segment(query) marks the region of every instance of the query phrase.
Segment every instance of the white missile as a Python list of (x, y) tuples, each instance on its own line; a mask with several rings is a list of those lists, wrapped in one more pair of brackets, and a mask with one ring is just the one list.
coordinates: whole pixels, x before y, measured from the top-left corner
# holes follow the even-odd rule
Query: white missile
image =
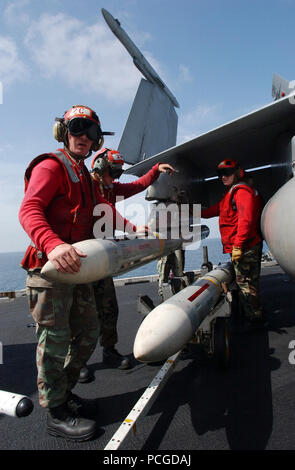
[(12, 393), (5, 391), (0, 390), (0, 414), (3, 414), (14, 417), (24, 417), (29, 415), (32, 411), (34, 406), (31, 400), (27, 397), (23, 395)]
[(74, 243), (73, 246), (79, 249), (88, 256), (85, 258), (81, 258), (81, 266), (79, 272), (74, 274), (58, 272), (52, 262), (48, 261), (42, 269), (41, 273), (47, 280), (69, 284), (80, 284), (93, 282), (111, 276), (115, 276), (136, 268), (156, 259), (166, 255), (182, 247), (182, 240), (173, 240), (161, 239), (158, 234), (155, 238), (137, 238), (133, 240), (113, 240), (92, 239)]
[(146, 59), (121, 26), (119, 21), (112, 16), (108, 11), (102, 8), (102, 13), (106, 22), (111, 30), (120, 41), (127, 50), (132, 57), (134, 64), (147, 79), (149, 81), (159, 86), (166, 95), (168, 96), (175, 107), (179, 108), (179, 105), (176, 99), (172, 93), (169, 89), (163, 82), (151, 65)]
[(291, 201), (294, 201), (295, 189), (295, 178), (293, 177), (279, 189), (267, 203), (263, 211), (261, 219), (261, 226), (263, 234), (269, 249), (276, 260), (286, 273), (295, 278), (295, 266), (293, 254), (295, 253), (295, 238), (294, 234), (295, 206)]
[(142, 323), (138, 331), (135, 339), (133, 352), (136, 359), (142, 362), (157, 362), (168, 358), (183, 348), (193, 337), (196, 331), (204, 319), (216, 304), (222, 292), (222, 283), (230, 283), (233, 279), (233, 268), (231, 263), (227, 263), (219, 266), (189, 286), (159, 305), (149, 313)]

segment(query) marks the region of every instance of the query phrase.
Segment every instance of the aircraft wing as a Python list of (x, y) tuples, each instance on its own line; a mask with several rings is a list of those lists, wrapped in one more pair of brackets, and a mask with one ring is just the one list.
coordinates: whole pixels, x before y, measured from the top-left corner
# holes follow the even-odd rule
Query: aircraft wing
[[(255, 184), (263, 187), (262, 193), (266, 200), (292, 175), (291, 166), (293, 156), (291, 139), (295, 133), (295, 96), (292, 94), (275, 101), (259, 109), (249, 113), (186, 142), (168, 149), (138, 163), (127, 169), (124, 173), (140, 176), (147, 172), (157, 162), (168, 162), (174, 164), (186, 177), (186, 183), (192, 188), (195, 183), (202, 183), (202, 189), (199, 201), (206, 205), (213, 203), (220, 194), (218, 181), (206, 179), (216, 176), (215, 170), (218, 163), (225, 158), (233, 158), (239, 160), (243, 168), (247, 170), (268, 165), (270, 167), (255, 171)], [(174, 180), (176, 187), (178, 182)], [(194, 191), (199, 194), (199, 190)]]

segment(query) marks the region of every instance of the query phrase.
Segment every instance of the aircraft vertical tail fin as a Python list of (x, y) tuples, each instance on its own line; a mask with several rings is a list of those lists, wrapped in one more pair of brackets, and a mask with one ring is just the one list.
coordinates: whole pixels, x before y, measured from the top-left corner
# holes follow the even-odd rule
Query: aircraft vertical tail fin
[(126, 163), (133, 164), (137, 163), (144, 159), (149, 157), (176, 145), (177, 126), (178, 118), (173, 105), (169, 97), (162, 91), (160, 87), (142, 78), (139, 86), (124, 130), (122, 135), (118, 149), (123, 156)]

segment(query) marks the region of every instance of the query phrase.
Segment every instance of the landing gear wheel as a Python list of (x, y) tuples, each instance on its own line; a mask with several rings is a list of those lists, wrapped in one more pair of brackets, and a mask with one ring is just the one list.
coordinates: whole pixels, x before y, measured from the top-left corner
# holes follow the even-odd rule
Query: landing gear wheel
[(230, 337), (228, 319), (222, 317), (218, 317), (215, 322), (214, 327), (214, 359), (219, 368), (226, 369), (230, 366)]

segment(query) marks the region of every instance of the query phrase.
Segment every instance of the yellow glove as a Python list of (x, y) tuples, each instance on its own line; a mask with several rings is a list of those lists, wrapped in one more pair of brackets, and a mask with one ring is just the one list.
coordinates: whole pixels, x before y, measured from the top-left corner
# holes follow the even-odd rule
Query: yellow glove
[(242, 250), (240, 248), (233, 246), (232, 251), (232, 261), (234, 262), (238, 262), (242, 256)]

